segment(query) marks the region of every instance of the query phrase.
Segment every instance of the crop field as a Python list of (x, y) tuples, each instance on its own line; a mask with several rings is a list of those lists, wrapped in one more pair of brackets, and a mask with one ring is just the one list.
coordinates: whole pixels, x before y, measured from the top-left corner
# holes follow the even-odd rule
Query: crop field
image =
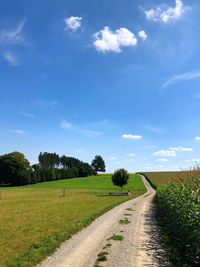
[(154, 185), (159, 186), (169, 183), (178, 183), (180, 178), (182, 178), (184, 179), (186, 172), (182, 171), (178, 171), (174, 172), (145, 172), (143, 173)]
[(200, 195), (199, 191), (200, 185), (200, 170), (198, 166), (188, 171), (176, 172), (147, 172), (143, 174), (157, 187), (156, 203), (157, 202), (159, 209), (157, 219), (162, 227), (164, 239), (170, 252), (171, 261), (173, 262), (174, 266), (200, 266), (200, 251), (199, 247), (200, 241)]
[[(112, 184), (111, 175), (101, 175), (84, 178), (78, 178), (41, 183), (25, 186), (10, 188), (2, 188), (1, 193), (0, 208), (1, 212), (0, 221), (0, 266), (32, 266), (48, 255), (52, 253), (59, 244), (84, 227), (97, 217), (113, 207), (129, 199), (143, 194), (146, 190), (140, 176), (132, 174), (130, 178), (128, 185), (123, 188), (130, 191), (133, 195), (129, 196), (112, 197), (104, 196), (99, 196), (113, 192), (117, 192), (121, 189)], [(63, 188), (66, 188), (66, 195), (63, 197)]]

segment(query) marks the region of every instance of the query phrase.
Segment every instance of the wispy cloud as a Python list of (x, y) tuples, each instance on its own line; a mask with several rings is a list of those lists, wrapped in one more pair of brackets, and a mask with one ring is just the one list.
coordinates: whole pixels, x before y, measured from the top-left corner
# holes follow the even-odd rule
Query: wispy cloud
[(14, 66), (18, 66), (19, 64), (19, 63), (16, 58), (11, 52), (8, 51), (4, 53), (3, 56), (6, 61), (11, 65)]
[(176, 0), (175, 3), (175, 7), (169, 7), (171, 6), (166, 7), (166, 5), (160, 5), (153, 9), (147, 10), (144, 11), (147, 19), (150, 20), (157, 21), (161, 21), (165, 23), (166, 23), (172, 20), (178, 19), (184, 12), (183, 2), (180, 0)]
[(58, 101), (54, 100), (37, 100), (36, 103), (42, 107), (53, 107), (59, 104)]
[(24, 135), (25, 133), (25, 131), (17, 129), (15, 130), (13, 130), (13, 132), (20, 135)]
[(22, 33), (26, 20), (24, 18), (23, 20), (18, 23), (18, 24), (14, 29), (10, 30), (2, 30), (0, 33), (0, 43), (5, 44), (21, 44), (25, 41), (23, 36)]
[(34, 118), (34, 115), (30, 113), (23, 111), (21, 112), (19, 112), (19, 114), (25, 117), (32, 118)]
[(136, 154), (132, 153), (128, 153), (127, 156), (132, 157), (136, 156)]
[(84, 152), (84, 149), (80, 149), (76, 151), (78, 154)]
[(164, 131), (162, 129), (151, 125), (146, 125), (145, 127), (148, 131), (158, 134), (160, 134)]
[(200, 159), (192, 159), (190, 160), (184, 160), (184, 162), (191, 162), (195, 163), (200, 162)]
[(81, 26), (82, 17), (76, 17), (70, 16), (72, 17), (67, 18), (64, 20), (65, 24), (66, 25), (65, 30), (70, 29), (74, 31), (78, 30)]
[(200, 98), (200, 94), (194, 94), (196, 95), (192, 96), (199, 99)]
[(137, 39), (133, 33), (127, 29), (123, 27), (116, 30), (117, 31), (112, 31), (109, 27), (105, 26), (104, 29), (98, 32), (93, 35), (95, 40), (93, 44), (97, 51), (99, 51), (105, 53), (110, 51), (118, 53), (122, 52), (121, 47), (136, 46), (137, 44)]
[(194, 138), (196, 139), (194, 140), (200, 141), (200, 137), (198, 136)]
[(72, 124), (68, 122), (65, 120), (61, 122), (61, 128), (66, 129), (72, 128)]
[(161, 162), (168, 162), (169, 160), (165, 158), (159, 158), (161, 159), (157, 159), (156, 161)]
[(71, 123), (66, 121), (65, 119), (64, 121), (62, 121), (60, 126), (62, 127), (60, 128), (71, 130), (76, 132), (79, 133), (83, 134), (89, 137), (93, 137), (98, 136), (102, 134), (102, 132), (95, 131), (91, 130), (86, 130), (82, 129), (72, 126), (72, 124)]
[(193, 149), (191, 148), (185, 148), (181, 146), (177, 147), (172, 147), (169, 149), (176, 151), (182, 151), (180, 152), (185, 151), (193, 151)]
[(162, 156), (169, 157), (174, 156), (172, 157), (176, 156), (176, 152), (173, 150), (162, 150), (158, 151), (152, 154), (155, 156)]
[(136, 140), (144, 138), (143, 137), (139, 135), (128, 134), (124, 134), (123, 133), (122, 138), (127, 139), (133, 139)]
[(110, 157), (109, 159), (113, 161), (118, 159), (115, 157)]
[(192, 80), (198, 78), (200, 78), (200, 71), (193, 71), (195, 72), (190, 72), (178, 75), (176, 75), (172, 77), (167, 81), (164, 83), (162, 87), (164, 88), (168, 86), (176, 83), (179, 82), (186, 80)]

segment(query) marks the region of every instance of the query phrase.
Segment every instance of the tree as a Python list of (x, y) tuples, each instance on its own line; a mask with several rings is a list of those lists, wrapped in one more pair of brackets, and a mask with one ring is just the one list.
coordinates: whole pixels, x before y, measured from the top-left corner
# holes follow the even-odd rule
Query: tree
[(92, 166), (94, 174), (96, 175), (98, 172), (105, 172), (105, 163), (103, 159), (100, 155), (96, 155), (92, 162), (91, 166)]
[(20, 185), (29, 184), (30, 182), (30, 174), (32, 170), (30, 164), (23, 154), (19, 152), (14, 152), (12, 153), (11, 153), (0, 156), (0, 175), (1, 179), (0, 180), (0, 184)]
[(112, 177), (112, 181), (114, 185), (122, 187), (121, 188), (121, 193), (122, 191), (123, 186), (127, 184), (129, 177), (129, 176), (128, 172), (124, 169), (119, 169), (115, 171), (113, 176)]

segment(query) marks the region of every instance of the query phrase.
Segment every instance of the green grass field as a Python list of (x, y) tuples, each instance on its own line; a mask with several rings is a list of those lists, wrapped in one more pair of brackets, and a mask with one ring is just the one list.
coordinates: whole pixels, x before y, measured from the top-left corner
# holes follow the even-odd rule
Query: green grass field
[[(70, 236), (89, 224), (93, 220), (111, 208), (129, 199), (143, 194), (146, 190), (140, 177), (136, 175), (131, 175), (129, 183), (123, 188), (132, 192), (132, 196), (110, 197), (103, 197), (98, 195), (120, 191), (120, 188), (112, 185), (111, 179), (111, 175), (99, 175), (85, 178), (78, 178), (41, 183), (27, 186), (1, 189), (2, 195), (0, 202), (0, 208), (1, 212), (0, 221), (0, 266), (32, 266), (48, 255), (52, 253), (59, 244), (66, 239), (70, 238)], [(66, 197), (63, 197), (63, 188), (66, 188)]]
[[(112, 184), (111, 178), (111, 174), (109, 175), (105, 174), (101, 174), (101, 175), (86, 177), (72, 179), (60, 180), (49, 182), (38, 183), (36, 184), (24, 186), (27, 188), (60, 188), (79, 189), (98, 189), (115, 191), (119, 191), (120, 189)], [(130, 180), (129, 180), (128, 184), (124, 186), (124, 190), (139, 189), (140, 189), (141, 184), (136, 182), (136, 180), (132, 179), (132, 175)]]

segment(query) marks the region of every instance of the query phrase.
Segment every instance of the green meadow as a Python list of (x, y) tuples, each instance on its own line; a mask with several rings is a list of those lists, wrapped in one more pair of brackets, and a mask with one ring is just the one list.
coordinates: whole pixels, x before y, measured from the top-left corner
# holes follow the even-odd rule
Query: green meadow
[[(55, 250), (64, 240), (68, 239), (74, 234), (91, 223), (94, 219), (115, 206), (129, 199), (143, 194), (146, 190), (140, 176), (132, 174), (130, 177), (129, 182), (123, 189), (128, 190), (133, 194), (130, 196), (121, 196), (117, 197), (101, 196), (110, 192), (117, 192), (121, 189), (112, 184), (111, 175), (104, 175), (92, 176), (84, 178), (77, 178), (40, 183), (32, 185), (9, 188), (1, 188), (2, 199), (0, 201), (0, 208), (1, 212), (0, 221), (0, 266), (33, 266)], [(66, 188), (66, 194), (63, 198), (63, 188)]]

